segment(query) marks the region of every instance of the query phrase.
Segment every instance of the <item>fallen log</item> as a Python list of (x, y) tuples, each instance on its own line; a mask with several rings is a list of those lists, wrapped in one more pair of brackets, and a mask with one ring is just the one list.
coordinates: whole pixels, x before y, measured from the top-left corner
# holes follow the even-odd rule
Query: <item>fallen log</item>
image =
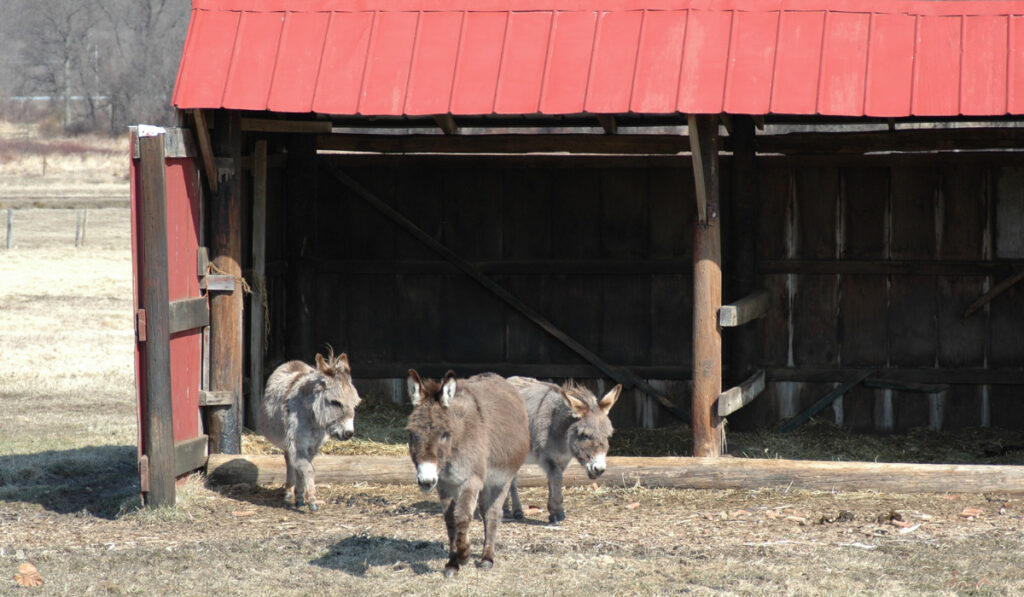
[[(782, 487), (828, 491), (834, 490), (851, 491), (866, 490), (899, 493), (1003, 493), (1024, 494), (1024, 466), (812, 461), (734, 458), (646, 457), (609, 457), (607, 471), (597, 482), (606, 486), (632, 486), (638, 483), (645, 486), (696, 489), (758, 489), (768, 487)], [(317, 481), (335, 483), (415, 484), (415, 470), (408, 457), (388, 456), (354, 456), (320, 455), (315, 461)], [(212, 484), (272, 484), (285, 482), (284, 458), (279, 455), (240, 455), (211, 454), (207, 464), (207, 476)], [(546, 478), (536, 465), (526, 465), (520, 471), (519, 485), (523, 487), (546, 487)], [(573, 462), (564, 473), (565, 486), (581, 486), (593, 483), (580, 466)]]

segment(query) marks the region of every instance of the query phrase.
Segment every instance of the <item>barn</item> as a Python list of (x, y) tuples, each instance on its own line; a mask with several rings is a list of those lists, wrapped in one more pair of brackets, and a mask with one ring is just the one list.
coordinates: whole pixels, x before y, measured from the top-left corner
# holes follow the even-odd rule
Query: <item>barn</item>
[(725, 428), (774, 427), (819, 415), (856, 431), (892, 433), (915, 427), (1022, 426), (1024, 291), (1024, 130), (1024, 2), (836, 0), (324, 0), (195, 0), (173, 98), (178, 127), (132, 129), (132, 191), (142, 488), (151, 503), (173, 502), (175, 476), (202, 466), (208, 453), (239, 453), (241, 427), (251, 427), (266, 374), (281, 361), (311, 358), (328, 345), (349, 354), (360, 391), (400, 397), (405, 371), (520, 374), (628, 388), (612, 415), (616, 426), (692, 424), (695, 456), (719, 456)]

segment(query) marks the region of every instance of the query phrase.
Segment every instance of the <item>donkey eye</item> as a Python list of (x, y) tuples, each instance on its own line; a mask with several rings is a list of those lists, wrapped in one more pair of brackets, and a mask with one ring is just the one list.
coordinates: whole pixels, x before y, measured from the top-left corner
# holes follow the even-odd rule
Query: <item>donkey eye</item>
[(451, 437), (449, 432), (444, 432), (441, 437), (441, 440), (444, 441), (448, 441), (450, 438)]

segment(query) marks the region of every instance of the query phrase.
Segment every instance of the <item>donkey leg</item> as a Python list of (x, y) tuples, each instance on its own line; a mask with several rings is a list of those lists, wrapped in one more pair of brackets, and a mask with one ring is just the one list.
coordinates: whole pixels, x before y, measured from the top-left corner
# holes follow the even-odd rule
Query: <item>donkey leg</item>
[(315, 497), (314, 488), (315, 484), (313, 467), (311, 461), (303, 456), (300, 456), (293, 461), (296, 474), (295, 497), (295, 507), (300, 508), (306, 504), (308, 499), (310, 511), (316, 511), (318, 507), (315, 502)]
[(511, 482), (508, 493), (508, 497), (504, 500), (503, 515), (507, 517), (511, 517), (517, 520), (524, 520), (524, 515), (518, 491), (518, 475), (514, 475)]
[(295, 491), (296, 473), (289, 454), (287, 450), (284, 455), (286, 464), (286, 478), (284, 499), (287, 501), (294, 501), (295, 495)]
[(456, 503), (454, 497), (448, 494), (439, 488), (439, 495), (444, 519), (449, 540), (449, 554), (456, 552), (456, 545), (455, 541), (456, 535), (455, 510)]
[(501, 519), (501, 507), (510, 489), (515, 483), (514, 476), (512, 481), (500, 486), (485, 487), (481, 492), (479, 501), (481, 510), (484, 514), (484, 544), (481, 558), (480, 567), (486, 569), (493, 568), (494, 552), (498, 529)]
[(476, 507), (482, 482), (476, 479), (472, 479), (466, 483), (457, 497), (454, 509), (455, 535), (454, 548), (451, 552), (445, 568), (445, 575), (450, 578), (456, 575), (460, 566), (469, 560), (470, 542), (468, 534), (468, 529)]
[(562, 490), (562, 485), (563, 471), (559, 466), (554, 466), (546, 471), (547, 475), (549, 491), (548, 501), (547, 505), (549, 514), (549, 523), (553, 524), (557, 524), (565, 519)]

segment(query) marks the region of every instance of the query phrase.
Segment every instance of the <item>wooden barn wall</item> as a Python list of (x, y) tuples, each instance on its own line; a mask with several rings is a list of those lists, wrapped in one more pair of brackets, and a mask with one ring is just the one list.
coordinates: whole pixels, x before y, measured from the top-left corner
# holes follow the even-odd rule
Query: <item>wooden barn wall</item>
[[(308, 183), (289, 182), (287, 172), (273, 178), (268, 214), (268, 282), (271, 322), (268, 368), (288, 358), (308, 359), (326, 343), (349, 353), (360, 388), (402, 396), (405, 371), (411, 366), (433, 376), (454, 365), (462, 375), (492, 368), (506, 374), (583, 378), (598, 392), (611, 386), (584, 360), (456, 270), (337, 181), (331, 171), (341, 169), (448, 248), (472, 262), (559, 327), (613, 365), (630, 366), (688, 409), (691, 360), (693, 184), (689, 161), (634, 158), (355, 158), (321, 155), (312, 207)], [(730, 418), (731, 428), (772, 427), (819, 399), (851, 369), (912, 369), (930, 372), (995, 369), (1019, 371), (1024, 363), (1024, 288), (1012, 287), (970, 318), (962, 318), (965, 307), (1001, 280), (1003, 270), (970, 266), (987, 262), (1024, 263), (1024, 167), (998, 160), (871, 158), (759, 159), (758, 230), (736, 230), (728, 216), (728, 158), (723, 162), (723, 243), (740, 234), (756, 234), (760, 283), (772, 292), (773, 308), (757, 325), (759, 366), (796, 381), (772, 381), (762, 396)], [(1023, 424), (1022, 385), (958, 383), (930, 393), (857, 386), (820, 415), (857, 430), (896, 431), (918, 426), (951, 427), (986, 424), (1012, 426)], [(612, 412), (616, 426), (675, 424), (651, 399), (629, 393)], [(808, 262), (909, 263), (907, 271), (843, 273), (799, 272)], [(289, 312), (307, 308), (311, 324), (305, 344), (287, 343)], [(309, 219), (301, 247), (288, 238), (298, 227), (295, 201)], [(296, 269), (312, 272), (304, 300), (293, 288)], [(966, 264), (945, 275), (914, 264)], [(728, 261), (724, 265), (727, 302), (739, 298), (728, 294)]]

